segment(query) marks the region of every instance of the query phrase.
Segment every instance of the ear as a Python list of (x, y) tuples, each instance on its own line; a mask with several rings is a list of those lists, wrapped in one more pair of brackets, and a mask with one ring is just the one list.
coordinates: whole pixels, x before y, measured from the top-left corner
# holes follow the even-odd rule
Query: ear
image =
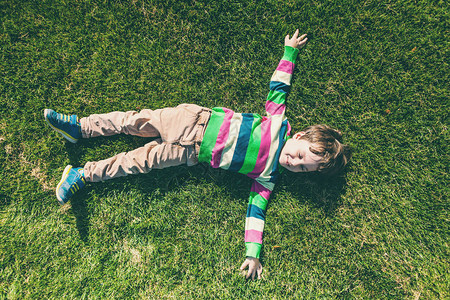
[(303, 136), (306, 134), (304, 133), (306, 132), (302, 131), (297, 133), (293, 136), (293, 138), (298, 140)]

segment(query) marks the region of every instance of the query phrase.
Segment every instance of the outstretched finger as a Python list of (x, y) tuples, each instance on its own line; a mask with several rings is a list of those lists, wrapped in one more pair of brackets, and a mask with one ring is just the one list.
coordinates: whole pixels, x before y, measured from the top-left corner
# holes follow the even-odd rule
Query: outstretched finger
[(303, 39), (303, 40), (298, 43), (300, 44), (305, 44), (307, 42), (308, 38), (307, 38)]
[(306, 37), (305, 39), (298, 43), (298, 47), (303, 47), (306, 43), (308, 39)]
[(258, 280), (261, 279), (261, 276), (263, 269), (262, 265), (260, 265), (257, 271), (258, 276)]
[(253, 272), (251, 271), (253, 271), (250, 267), (247, 273), (246, 278), (247, 279), (249, 279)]
[(290, 40), (289, 35), (288, 33), (285, 37), (285, 43), (289, 41)]
[(241, 265), (240, 270), (244, 270), (247, 266), (249, 263), (247, 260), (245, 261), (243, 261), (245, 262)]
[(299, 29), (297, 29), (294, 34), (293, 37), (295, 40), (297, 38), (299, 33)]
[(298, 38), (297, 39), (297, 40), (302, 41), (304, 39), (306, 39), (304, 38), (308, 35), (306, 34), (304, 34)]

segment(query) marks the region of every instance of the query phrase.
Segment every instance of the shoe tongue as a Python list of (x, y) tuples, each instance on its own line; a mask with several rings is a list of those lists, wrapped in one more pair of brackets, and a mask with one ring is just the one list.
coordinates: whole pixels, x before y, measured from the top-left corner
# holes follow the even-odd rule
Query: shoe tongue
[(78, 171), (80, 175), (84, 177), (84, 169), (82, 168), (78, 168), (78, 170), (76, 171)]

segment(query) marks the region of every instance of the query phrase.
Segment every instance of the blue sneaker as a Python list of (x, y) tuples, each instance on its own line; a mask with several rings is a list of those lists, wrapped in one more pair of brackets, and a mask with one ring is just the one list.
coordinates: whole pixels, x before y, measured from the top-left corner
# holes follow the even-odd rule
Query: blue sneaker
[(45, 119), (51, 128), (60, 133), (68, 140), (73, 143), (76, 143), (81, 137), (81, 128), (80, 124), (76, 115), (67, 115), (58, 113), (53, 110), (49, 109), (44, 109), (44, 115)]
[(61, 180), (57, 186), (56, 191), (56, 195), (59, 202), (62, 205), (68, 202), (68, 201), (76, 192), (80, 190), (84, 187), (86, 183), (83, 172), (83, 168), (74, 168), (70, 165), (67, 165), (64, 170)]

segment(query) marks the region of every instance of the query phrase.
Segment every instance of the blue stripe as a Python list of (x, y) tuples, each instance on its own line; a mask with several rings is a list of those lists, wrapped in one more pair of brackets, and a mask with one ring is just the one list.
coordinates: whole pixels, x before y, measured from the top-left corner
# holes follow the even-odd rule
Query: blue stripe
[(246, 217), (253, 217), (258, 219), (265, 220), (265, 210), (262, 209), (255, 205), (251, 204), (249, 205), (248, 206), (247, 213)]
[(285, 84), (285, 83), (273, 81), (271, 81), (270, 84), (270, 90), (276, 91), (284, 93), (289, 93), (290, 89), (290, 86)]
[(252, 131), (252, 127), (254, 118), (254, 115), (249, 113), (242, 113), (242, 117), (243, 117), (239, 132), (238, 138), (231, 163), (228, 170), (238, 172), (242, 168), (246, 154), (248, 146)]
[(282, 122), (282, 123), (279, 134), (279, 143), (277, 151), (275, 155), (274, 165), (273, 166), (271, 174), (270, 182), (276, 182), (280, 174), (279, 171), (279, 163), (278, 163), (280, 155), (286, 141), (284, 138), (287, 131), (288, 120), (287, 119)]

